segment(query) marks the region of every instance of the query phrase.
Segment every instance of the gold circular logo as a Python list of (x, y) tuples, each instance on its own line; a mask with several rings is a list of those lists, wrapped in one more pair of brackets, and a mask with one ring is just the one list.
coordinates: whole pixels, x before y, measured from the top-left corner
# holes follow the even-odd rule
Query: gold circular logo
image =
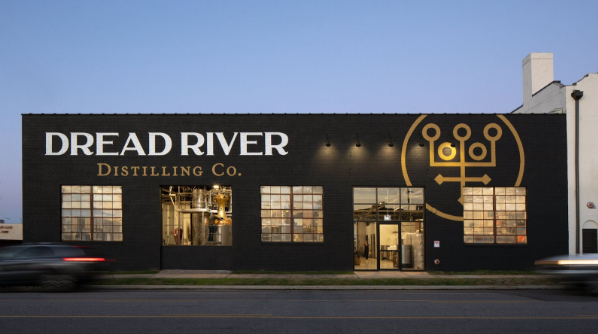
[[(486, 124), (483, 131), (484, 138), (490, 142), (490, 148), (491, 162), (481, 162), (488, 156), (488, 151), (485, 145), (479, 142), (471, 144), (468, 151), (469, 156), (474, 162), (465, 162), (465, 143), (471, 136), (471, 129), (467, 124), (461, 123), (455, 126), (453, 130), (453, 136), (458, 143), (445, 142), (438, 144), (437, 154), (442, 161), (435, 162), (434, 151), (434, 147), (435, 143), (440, 137), (441, 132), (439, 126), (430, 122), (422, 128), (422, 136), (430, 145), (430, 166), (433, 167), (461, 167), (461, 177), (444, 177), (440, 174), (434, 179), (439, 185), (445, 182), (461, 182), (461, 190), (465, 183), (473, 181), (487, 184), (491, 179), (486, 174), (483, 177), (469, 178), (465, 176), (465, 167), (496, 167), (495, 144), (503, 136), (502, 127), (495, 123)], [(522, 143), (516, 130), (507, 118), (502, 115), (496, 115), (511, 132), (517, 144), (520, 161), (518, 175), (516, 180), (514, 186), (520, 186), (523, 177), (525, 164), (525, 157)], [(401, 155), (402, 172), (407, 186), (413, 186), (408, 175), (406, 160), (406, 155), (409, 141), (415, 130), (427, 115), (421, 115), (413, 124), (410, 128), (404, 140)], [(463, 221), (463, 217), (449, 214), (441, 211), (426, 203), (426, 209), (432, 213), (449, 220), (458, 221)], [(456, 146), (458, 146), (461, 153), (459, 162), (450, 162), (457, 156), (457, 150)], [(489, 130), (494, 130), (497, 134), (491, 135)]]

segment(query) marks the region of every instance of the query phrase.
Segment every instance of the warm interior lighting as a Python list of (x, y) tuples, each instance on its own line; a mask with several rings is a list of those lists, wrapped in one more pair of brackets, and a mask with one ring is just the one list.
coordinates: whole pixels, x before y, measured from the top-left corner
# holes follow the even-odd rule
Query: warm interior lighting
[(219, 185), (215, 185), (214, 184), (213, 189), (219, 189)]

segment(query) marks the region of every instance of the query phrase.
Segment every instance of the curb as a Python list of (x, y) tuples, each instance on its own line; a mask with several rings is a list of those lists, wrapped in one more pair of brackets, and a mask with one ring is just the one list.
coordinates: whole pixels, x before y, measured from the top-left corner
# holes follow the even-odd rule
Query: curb
[(427, 286), (423, 285), (403, 286), (394, 286), (390, 285), (386, 286), (328, 286), (324, 285), (304, 286), (281, 286), (277, 285), (273, 286), (245, 285), (152, 285), (88, 285), (88, 289), (107, 290), (557, 290), (566, 288), (560, 285), (534, 285), (512, 286), (470, 285), (472, 286)]

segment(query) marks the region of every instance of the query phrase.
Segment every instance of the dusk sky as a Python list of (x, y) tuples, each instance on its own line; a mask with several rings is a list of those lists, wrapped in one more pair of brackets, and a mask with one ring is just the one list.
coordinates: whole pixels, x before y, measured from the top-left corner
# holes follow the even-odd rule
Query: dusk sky
[(531, 52), (554, 52), (555, 79), (569, 85), (581, 79), (585, 74), (598, 72), (598, 1), (389, 1), (280, 1), (253, 0), (227, 1), (48, 1), (0, 0), (0, 154), (0, 219), (19, 223), (22, 217), (21, 138), (21, 114), (40, 113), (508, 113), (522, 104), (522, 59)]

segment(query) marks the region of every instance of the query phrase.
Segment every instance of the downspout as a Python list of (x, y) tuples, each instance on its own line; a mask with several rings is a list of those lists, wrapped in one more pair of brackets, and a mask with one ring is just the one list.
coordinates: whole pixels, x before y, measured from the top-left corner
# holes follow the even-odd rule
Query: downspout
[(575, 101), (575, 189), (576, 221), (576, 254), (581, 254), (580, 243), (580, 220), (579, 209), (580, 211), (579, 202), (580, 195), (579, 184), (579, 101), (583, 96), (583, 91), (578, 90), (574, 90), (571, 94)]

